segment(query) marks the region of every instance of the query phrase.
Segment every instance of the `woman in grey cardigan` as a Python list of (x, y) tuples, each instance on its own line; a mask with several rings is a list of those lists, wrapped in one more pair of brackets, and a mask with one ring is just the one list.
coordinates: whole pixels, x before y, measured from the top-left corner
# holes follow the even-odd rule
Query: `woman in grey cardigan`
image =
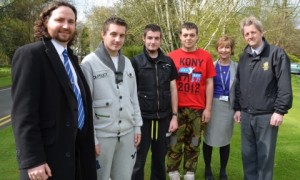
[(235, 78), (236, 74), (237, 64), (231, 60), (231, 54), (233, 56), (234, 40), (227, 36), (223, 36), (216, 42), (216, 49), (218, 53), (219, 59), (216, 61), (214, 63), (217, 75), (214, 78), (214, 96), (212, 108), (212, 114), (211, 119), (207, 126), (205, 133), (203, 145), (203, 153), (205, 164), (205, 180), (212, 180), (213, 178), (211, 167), (211, 161), (212, 151), (213, 147), (220, 147), (220, 176), (219, 174), (221, 180), (227, 180), (226, 168), (229, 156), (230, 148), (230, 142), (232, 135), (233, 131), (234, 123), (233, 117), (234, 113), (233, 107), (235, 94)]

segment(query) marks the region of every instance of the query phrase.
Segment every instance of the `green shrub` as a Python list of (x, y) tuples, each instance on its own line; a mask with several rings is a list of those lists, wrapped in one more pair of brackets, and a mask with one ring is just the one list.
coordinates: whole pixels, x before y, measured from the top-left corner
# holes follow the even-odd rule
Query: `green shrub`
[(122, 53), (130, 59), (136, 55), (142, 52), (143, 51), (143, 47), (141, 46), (131, 46), (127, 47), (123, 47), (122, 49)]
[(4, 77), (12, 75), (11, 74), (11, 67), (7, 66), (0, 66), (0, 77)]
[(300, 63), (300, 57), (294, 56), (296, 55), (288, 54), (289, 57), (291, 62)]

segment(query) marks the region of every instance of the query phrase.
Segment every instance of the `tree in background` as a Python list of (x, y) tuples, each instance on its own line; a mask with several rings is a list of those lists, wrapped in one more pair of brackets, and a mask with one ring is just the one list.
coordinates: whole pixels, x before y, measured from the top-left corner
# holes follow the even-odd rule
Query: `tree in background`
[(165, 52), (169, 52), (180, 47), (180, 42), (178, 38), (178, 29), (181, 24), (186, 21), (191, 21), (197, 24), (199, 28), (199, 38), (198, 46), (202, 47), (202, 48), (214, 51), (214, 45), (216, 40), (220, 35), (225, 33), (235, 36), (239, 30), (238, 25), (241, 18), (237, 16), (242, 7), (241, 1), (225, 0), (147, 0), (120, 0), (115, 7), (119, 15), (125, 18), (129, 25), (129, 30), (135, 39), (131, 41), (141, 42), (142, 30), (147, 23), (156, 23), (162, 27), (163, 31), (163, 42), (161, 47)]
[[(105, 20), (112, 15), (116, 15), (126, 20), (129, 26), (125, 43), (126, 51), (130, 51), (130, 47), (133, 47), (133, 52), (139, 51), (137, 47), (142, 47), (142, 37), (143, 29), (146, 24), (153, 23), (160, 25), (163, 31), (162, 48), (165, 52), (169, 52), (181, 46), (178, 37), (178, 27), (185, 21), (191, 21), (197, 24), (199, 28), (199, 38), (198, 46), (210, 51), (213, 56), (217, 57), (214, 46), (216, 40), (223, 34), (228, 34), (236, 40), (236, 46), (235, 50), (236, 54), (233, 58), (237, 60), (245, 45), (246, 45), (242, 37), (239, 24), (242, 19), (247, 16), (254, 15), (262, 21), (266, 30), (265, 35), (270, 43), (280, 46), (289, 53), (300, 57), (300, 19), (299, 15), (300, 9), (300, 0), (117, 0), (114, 7), (99, 7), (94, 5), (94, 8), (85, 8), (86, 20), (83, 22), (78, 22), (77, 28), (78, 32), (78, 39), (74, 46), (76, 54), (82, 57), (96, 48), (101, 40), (102, 25)], [(33, 28), (34, 22), (44, 3), (51, 0), (0, 0), (0, 65), (8, 63), (16, 48), (24, 44), (34, 41), (33, 36)]]
[(33, 30), (34, 22), (39, 14), (44, 4), (50, 0), (3, 0), (0, 4), (0, 30), (1, 28), (0, 35), (1, 39), (0, 44), (0, 63), (5, 65), (10, 63), (10, 59), (11, 59), (15, 50), (19, 47), (23, 45), (34, 41)]
[(299, 49), (300, 45), (300, 39), (299, 13), (300, 7), (299, 5), (300, 1), (293, 1), (293, 2), (286, 0), (278, 1), (273, 2), (272, 6), (269, 10), (265, 16), (268, 17), (264, 21), (265, 26), (267, 31), (265, 33), (271, 43), (281, 47), (288, 51), (290, 53), (296, 55), (300, 57), (300, 53)]
[(87, 15), (87, 19), (85, 23), (85, 24), (88, 29), (90, 46), (90, 51), (94, 51), (99, 45), (100, 40), (101, 42), (101, 37), (102, 27), (105, 20), (109, 17), (113, 15), (116, 15), (114, 8), (110, 7), (94, 7), (91, 12)]
[[(142, 30), (147, 23), (157, 23), (162, 27), (164, 34), (162, 47), (165, 52), (168, 52), (179, 47), (178, 34), (178, 26), (185, 21), (191, 21), (196, 23), (200, 29), (200, 39), (198, 43), (199, 46), (210, 51), (215, 55), (214, 45), (219, 36), (223, 34), (228, 34), (236, 40), (236, 52), (241, 52), (245, 45), (240, 32), (240, 20), (247, 16), (255, 15), (262, 21), (266, 30), (265, 35), (270, 43), (278, 45), (284, 48), (288, 52), (299, 55), (300, 51), (297, 45), (300, 43), (300, 32), (298, 23), (300, 9), (299, 0), (211, 0), (120, 0), (115, 3), (115, 14), (125, 19), (129, 25), (128, 36), (125, 46), (137, 45), (141, 45)], [(235, 54), (235, 59), (238, 59), (239, 54)], [(99, 20), (102, 17), (98, 16)]]
[(89, 35), (89, 31), (87, 27), (82, 22), (78, 22), (77, 25), (77, 39), (75, 40), (74, 47), (74, 52), (78, 57), (80, 62), (86, 55), (90, 53), (90, 40), (91, 40)]

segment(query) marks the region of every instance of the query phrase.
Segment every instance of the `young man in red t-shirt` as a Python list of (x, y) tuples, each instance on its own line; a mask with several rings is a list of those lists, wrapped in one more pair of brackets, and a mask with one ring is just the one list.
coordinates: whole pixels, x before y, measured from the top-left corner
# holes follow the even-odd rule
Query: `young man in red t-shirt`
[(216, 74), (211, 55), (206, 51), (197, 47), (198, 33), (198, 28), (196, 24), (190, 22), (186, 22), (181, 27), (180, 32), (181, 48), (173, 51), (168, 55), (173, 59), (178, 71), (177, 87), (178, 91), (178, 129), (175, 134), (171, 136), (170, 148), (168, 154), (168, 158), (167, 171), (171, 180), (180, 180), (179, 166), (183, 155), (184, 158), (183, 167), (184, 165), (184, 179), (195, 179), (195, 171), (199, 154), (199, 147), (201, 140), (201, 132), (210, 119), (213, 94), (213, 78)]

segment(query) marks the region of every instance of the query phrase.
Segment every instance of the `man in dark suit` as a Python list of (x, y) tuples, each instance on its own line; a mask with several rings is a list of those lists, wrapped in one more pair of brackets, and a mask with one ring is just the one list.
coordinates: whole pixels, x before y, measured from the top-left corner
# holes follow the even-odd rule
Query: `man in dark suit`
[(43, 10), (35, 24), (35, 37), (40, 39), (40, 41), (23, 46), (16, 51), (12, 61), (12, 77), (13, 81), (12, 90), (13, 105), (12, 114), (12, 124), (16, 143), (18, 164), (20, 169), (20, 179), (42, 180), (47, 179), (65, 180), (66, 179), (86, 179), (91, 180), (96, 179), (95, 154), (94, 135), (93, 130), (91, 98), (87, 83), (79, 66), (77, 58), (73, 55), (72, 51), (69, 47), (74, 39), (77, 14), (75, 7), (68, 3), (64, 2), (53, 2)]

